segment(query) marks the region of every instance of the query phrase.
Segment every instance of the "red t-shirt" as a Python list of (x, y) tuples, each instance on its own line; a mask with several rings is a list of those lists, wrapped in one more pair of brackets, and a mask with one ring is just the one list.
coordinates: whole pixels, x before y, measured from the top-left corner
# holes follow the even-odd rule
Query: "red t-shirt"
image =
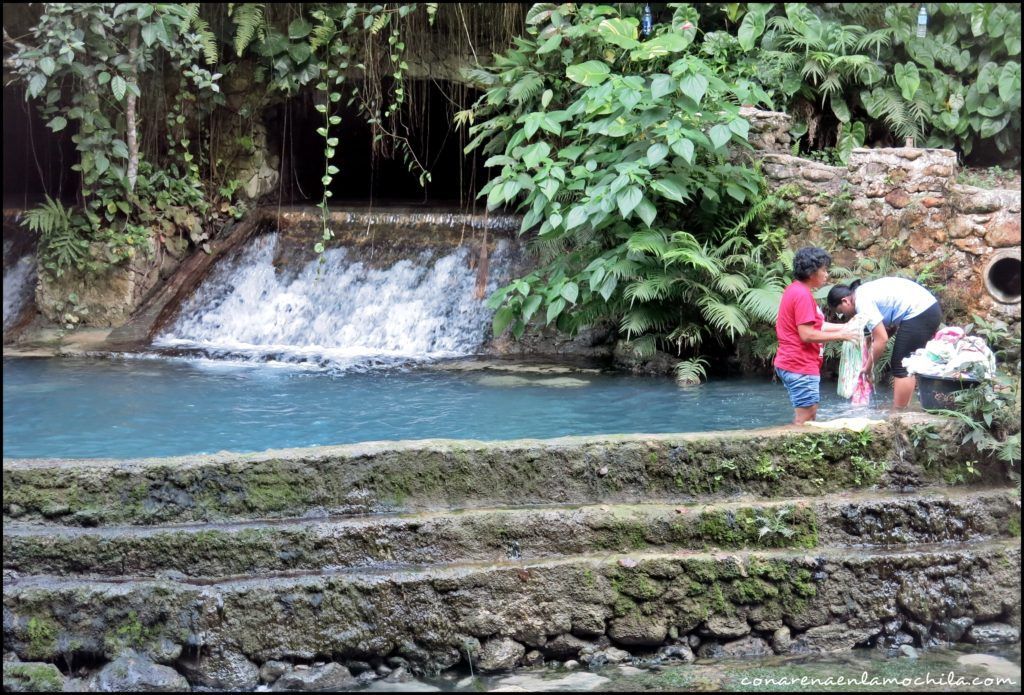
[(814, 329), (821, 330), (825, 318), (813, 297), (811, 290), (803, 282), (793, 281), (783, 293), (776, 324), (776, 332), (779, 344), (774, 364), (777, 368), (796, 373), (810, 375), (820, 375), (824, 343), (806, 343), (799, 338), (798, 325), (811, 324)]

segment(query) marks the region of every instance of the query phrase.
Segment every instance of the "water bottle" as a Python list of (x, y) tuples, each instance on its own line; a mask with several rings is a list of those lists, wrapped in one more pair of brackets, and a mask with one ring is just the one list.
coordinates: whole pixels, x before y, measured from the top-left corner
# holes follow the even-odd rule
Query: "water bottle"
[(919, 11), (917, 19), (917, 30), (916, 34), (917, 38), (923, 38), (926, 36), (926, 32), (928, 19), (928, 14), (924, 5), (922, 4)]

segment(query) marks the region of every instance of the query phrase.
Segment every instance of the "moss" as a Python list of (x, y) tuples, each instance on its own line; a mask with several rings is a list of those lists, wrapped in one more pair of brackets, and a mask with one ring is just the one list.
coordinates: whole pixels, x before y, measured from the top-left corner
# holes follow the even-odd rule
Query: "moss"
[(615, 519), (610, 522), (595, 539), (595, 544), (598, 549), (615, 550), (641, 549), (647, 546), (646, 532), (647, 528), (642, 519)]
[(62, 692), (64, 687), (64, 679), (58, 668), (52, 664), (34, 663), (15, 663), (5, 662), (3, 668), (4, 691), (13, 692)]
[(813, 581), (812, 573), (806, 569), (798, 569), (795, 574), (795, 577), (790, 580), (790, 584), (798, 595), (806, 597), (810, 597), (816, 595), (816, 587)]
[(638, 609), (636, 602), (624, 595), (617, 595), (612, 607), (614, 615), (617, 617), (622, 617), (628, 615), (637, 611)]
[(778, 588), (758, 578), (749, 578), (747, 579), (735, 580), (732, 584), (732, 597), (734, 602), (744, 604), (759, 604), (764, 602), (768, 599), (776, 598), (779, 594)]
[(27, 657), (32, 658), (50, 658), (56, 651), (56, 642), (58, 631), (58, 627), (51, 619), (42, 617), (31, 617), (27, 625), (28, 638)]
[(622, 570), (617, 572), (610, 578), (612, 587), (617, 593), (626, 595), (642, 601), (648, 601), (661, 595), (665, 590), (664, 586), (652, 579), (644, 572), (638, 569)]
[(141, 649), (155, 637), (155, 628), (148, 628), (143, 625), (135, 611), (130, 611), (126, 621), (104, 636), (105, 647), (112, 653), (117, 653), (126, 649)]
[(1008, 522), (1007, 527), (1007, 531), (1011, 536), (1020, 538), (1021, 532), (1021, 525), (1019, 517), (1011, 517)]
[(723, 614), (731, 614), (733, 611), (733, 605), (727, 601), (722, 590), (721, 584), (715, 583), (711, 588), (709, 595), (709, 605), (713, 612)]

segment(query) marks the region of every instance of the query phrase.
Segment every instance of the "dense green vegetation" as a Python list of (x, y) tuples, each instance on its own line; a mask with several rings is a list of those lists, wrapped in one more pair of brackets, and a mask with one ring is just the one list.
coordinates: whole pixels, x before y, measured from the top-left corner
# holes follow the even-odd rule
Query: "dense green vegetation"
[[(464, 75), (483, 95), (460, 112), (455, 125), (471, 139), (466, 150), (485, 152), (492, 175), (481, 192), (490, 208), (512, 207), (524, 214), (521, 232), (540, 252), (539, 269), (492, 296), (496, 331), (521, 335), (531, 320), (571, 332), (603, 320), (614, 325), (642, 356), (659, 347), (688, 358), (680, 375), (691, 380), (702, 376), (705, 355), (744, 336), (755, 360), (769, 358), (775, 343), (770, 329), (780, 291), (788, 280), (787, 231), (774, 223), (786, 212), (785, 195), (768, 191), (745, 154), (750, 125), (740, 110), (746, 104), (785, 110), (794, 117), (795, 150), (840, 162), (859, 144), (901, 144), (906, 139), (1012, 165), (1020, 159), (1020, 9), (1010, 4), (925, 4), (929, 22), (923, 36), (917, 36), (918, 5), (822, 4), (654, 4), (655, 24), (649, 37), (639, 33), (640, 4), (558, 4), (470, 6), (440, 4), (152, 4), (44, 3), (32, 30), (13, 39), (8, 65), (55, 132), (73, 126), (82, 186), (76, 206), (49, 200), (26, 217), (39, 233), (45, 271), (98, 270), (181, 239), (199, 247), (228, 217), (240, 215), (231, 155), (254, 149), (250, 128), (270, 103), (306, 94), (321, 117), (324, 242), (331, 237), (326, 214), (330, 183), (340, 168), (337, 128), (343, 99), (370, 125), (376, 149), (402, 159), (423, 183), (432, 175), (410, 142), (410, 115), (419, 107), (407, 75), (409, 50), (443, 40), (472, 61)], [(221, 84), (239, 72), (253, 79), (241, 105), (227, 108)], [(476, 49), (479, 27), (488, 25), (493, 41)]]

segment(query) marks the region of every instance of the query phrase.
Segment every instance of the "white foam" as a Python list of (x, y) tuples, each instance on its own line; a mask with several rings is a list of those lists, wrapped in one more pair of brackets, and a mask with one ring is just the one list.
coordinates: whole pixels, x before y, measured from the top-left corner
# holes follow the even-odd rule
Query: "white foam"
[[(19, 259), (9, 270), (4, 273), (3, 284), (3, 330), (7, 331), (17, 320), (28, 300), (34, 292), (36, 276), (36, 263), (35, 256), (30, 254)], [(5, 253), (8, 247), (5, 243)]]
[[(469, 251), (462, 247), (447, 255), (435, 259), (426, 254), (415, 260), (403, 260), (386, 269), (374, 269), (350, 258), (346, 248), (325, 251), (322, 264), (314, 260), (294, 273), (279, 273), (272, 263), (279, 240), (276, 233), (258, 238), (232, 260), (222, 263), (183, 307), (178, 320), (153, 343), (160, 347), (201, 351), (205, 354), (246, 360), (311, 363), (344, 369), (464, 356), (476, 353), (489, 332), (491, 313), (476, 296), (476, 272), (468, 266)], [(503, 263), (504, 249), (501, 244), (491, 264)], [(486, 294), (492, 292), (496, 284), (492, 278)]]

